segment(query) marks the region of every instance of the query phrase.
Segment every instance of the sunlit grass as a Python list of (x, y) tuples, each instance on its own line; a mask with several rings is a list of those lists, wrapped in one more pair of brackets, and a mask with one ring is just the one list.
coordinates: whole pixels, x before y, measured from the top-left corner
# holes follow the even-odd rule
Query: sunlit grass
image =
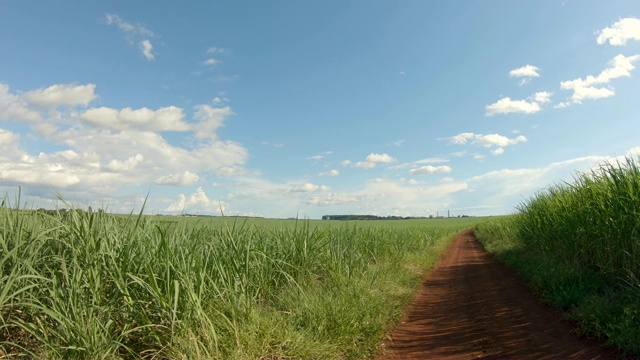
[(385, 332), (396, 322), (425, 270), (434, 264), (454, 233), (469, 226), (469, 220), (433, 226), (434, 222), (372, 222), (324, 223), (299, 220), (258, 224), (254, 221), (241, 219), (184, 221), (178, 218), (150, 217), (139, 214), (115, 216), (102, 212), (73, 210), (50, 213), (18, 208), (19, 198), (12, 207), (6, 196), (0, 214), (0, 355), (8, 357), (23, 355), (35, 358), (56, 359), (176, 358), (195, 359), (319, 358), (352, 359), (372, 357)]

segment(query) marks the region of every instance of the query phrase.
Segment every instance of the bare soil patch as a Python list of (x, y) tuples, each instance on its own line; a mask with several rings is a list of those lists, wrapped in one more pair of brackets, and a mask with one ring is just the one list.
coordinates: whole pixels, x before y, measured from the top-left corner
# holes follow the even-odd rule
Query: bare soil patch
[(475, 238), (470, 229), (458, 235), (437, 266), (427, 276), (411, 303), (403, 321), (389, 335), (378, 359), (543, 359), (617, 359), (616, 354), (595, 341), (579, 336), (572, 331), (572, 323), (561, 320), (561, 313), (540, 302), (532, 293), (520, 277), (485, 251)]

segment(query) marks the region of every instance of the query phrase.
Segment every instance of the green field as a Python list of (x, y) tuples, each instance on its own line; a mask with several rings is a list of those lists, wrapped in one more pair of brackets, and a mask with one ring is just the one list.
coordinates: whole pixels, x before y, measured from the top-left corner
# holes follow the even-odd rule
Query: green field
[(49, 213), (4, 206), (0, 211), (0, 356), (57, 359), (179, 358), (188, 359), (365, 359), (374, 355), (385, 334), (400, 318), (402, 311), (426, 270), (433, 265), (454, 234), (485, 220), (480, 218), (368, 221), (279, 220), (205, 217), (127, 216), (81, 211)]

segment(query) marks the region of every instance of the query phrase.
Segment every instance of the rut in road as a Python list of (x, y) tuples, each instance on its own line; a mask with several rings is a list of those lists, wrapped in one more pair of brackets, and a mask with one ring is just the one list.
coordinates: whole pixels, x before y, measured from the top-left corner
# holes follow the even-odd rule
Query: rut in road
[(379, 359), (468, 359), (491, 358), (529, 359), (616, 359), (616, 354), (596, 343), (572, 333), (570, 324), (560, 320), (560, 313), (539, 302), (519, 277), (512, 271), (488, 254), (476, 240), (470, 229), (458, 235), (438, 264), (428, 275), (411, 303), (403, 321), (393, 330), (386, 340)]

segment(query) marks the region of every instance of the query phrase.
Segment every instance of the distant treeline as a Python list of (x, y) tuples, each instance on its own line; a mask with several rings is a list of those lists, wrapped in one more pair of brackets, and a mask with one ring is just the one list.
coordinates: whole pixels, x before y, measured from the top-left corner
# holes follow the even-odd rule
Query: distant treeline
[[(324, 215), (321, 220), (398, 220), (417, 219), (421, 219), (434, 218), (433, 216), (425, 217), (415, 217), (387, 216), (365, 215)], [(463, 215), (457, 217), (468, 217), (470, 216), (464, 215)], [(441, 216), (436, 218), (442, 218)]]

